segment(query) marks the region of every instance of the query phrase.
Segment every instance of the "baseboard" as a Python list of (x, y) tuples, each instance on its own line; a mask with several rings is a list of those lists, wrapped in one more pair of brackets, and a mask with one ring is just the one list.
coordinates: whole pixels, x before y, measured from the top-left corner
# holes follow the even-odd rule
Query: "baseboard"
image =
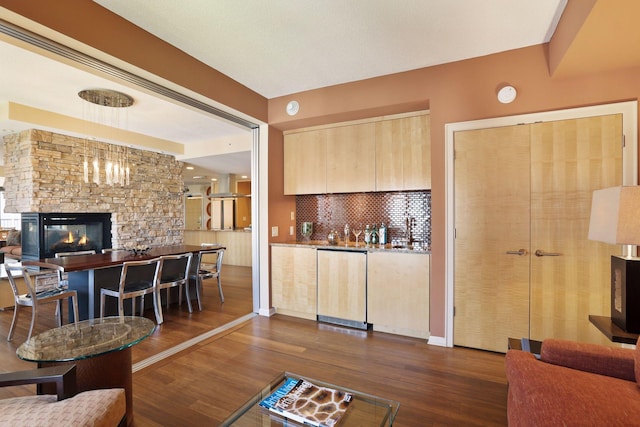
[(262, 308), (259, 309), (258, 314), (261, 316), (270, 317), (277, 313), (274, 307), (266, 309)]
[(446, 347), (446, 340), (444, 337), (440, 337), (434, 336), (433, 335), (428, 338), (428, 344), (437, 346)]

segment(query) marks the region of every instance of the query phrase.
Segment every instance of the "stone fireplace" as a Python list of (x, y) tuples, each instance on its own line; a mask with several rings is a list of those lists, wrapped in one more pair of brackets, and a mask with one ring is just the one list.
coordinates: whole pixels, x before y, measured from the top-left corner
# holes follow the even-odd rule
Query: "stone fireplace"
[[(110, 244), (117, 248), (136, 245), (157, 246), (183, 244), (184, 206), (182, 164), (171, 155), (128, 147), (126, 151), (131, 170), (130, 183), (126, 185), (107, 185), (103, 166), (101, 170), (100, 184), (84, 180), (83, 166), (86, 150), (86, 140), (41, 130), (33, 129), (4, 136), (5, 148), (4, 158), (5, 168), (5, 213), (111, 213)], [(93, 140), (91, 145), (99, 155), (103, 165), (106, 153), (124, 152), (124, 147)], [(38, 236), (36, 243), (39, 251), (42, 246)]]
[(112, 248), (111, 227), (111, 213), (23, 213), (21, 221), (22, 233), (22, 260), (34, 259), (53, 258), (57, 252), (72, 252), (88, 250), (95, 250), (98, 254), (103, 249)]

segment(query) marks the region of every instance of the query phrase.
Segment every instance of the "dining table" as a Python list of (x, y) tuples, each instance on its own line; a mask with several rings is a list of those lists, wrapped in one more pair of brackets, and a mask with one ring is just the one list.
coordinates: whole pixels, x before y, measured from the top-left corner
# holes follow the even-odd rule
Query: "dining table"
[[(79, 320), (93, 319), (100, 316), (100, 289), (106, 287), (112, 288), (119, 283), (123, 263), (129, 261), (138, 261), (152, 259), (167, 255), (175, 255), (190, 252), (194, 254), (191, 262), (196, 262), (196, 256), (202, 249), (225, 249), (222, 245), (216, 245), (203, 247), (199, 245), (165, 245), (142, 250), (118, 249), (96, 254), (32, 260), (22, 260), (22, 265), (62, 271), (67, 274), (69, 289), (76, 290), (78, 297), (78, 310)], [(117, 314), (116, 303), (110, 300), (105, 309), (108, 315)], [(124, 307), (127, 312), (130, 307)]]

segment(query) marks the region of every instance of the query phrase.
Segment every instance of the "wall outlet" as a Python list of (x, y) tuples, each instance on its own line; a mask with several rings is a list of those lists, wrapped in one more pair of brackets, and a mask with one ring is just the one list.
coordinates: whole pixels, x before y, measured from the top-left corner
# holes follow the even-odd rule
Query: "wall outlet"
[(294, 226), (290, 226), (289, 233), (292, 237), (294, 234)]
[(291, 221), (294, 221), (295, 219), (295, 211), (291, 211), (290, 213), (290, 217)]
[(274, 237), (278, 237), (279, 233), (279, 229), (278, 226), (273, 226), (272, 229), (271, 236)]

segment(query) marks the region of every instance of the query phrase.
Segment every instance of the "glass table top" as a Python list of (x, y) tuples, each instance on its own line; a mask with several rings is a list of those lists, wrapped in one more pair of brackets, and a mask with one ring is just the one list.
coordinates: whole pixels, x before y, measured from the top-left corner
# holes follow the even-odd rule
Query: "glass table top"
[(76, 324), (72, 323), (40, 333), (21, 345), (16, 352), (17, 356), (23, 360), (37, 362), (58, 362), (80, 360), (131, 347), (152, 334), (155, 329), (155, 323), (146, 317), (130, 316), (116, 316), (81, 321)]
[(353, 394), (353, 399), (344, 415), (337, 424), (341, 427), (356, 426), (360, 427), (369, 426), (392, 426), (400, 406), (399, 402), (363, 393), (288, 372), (283, 372), (266, 385), (242, 406), (222, 422), (221, 426), (247, 427), (260, 426), (302, 426), (303, 424), (287, 419), (260, 406), (259, 403), (282, 385), (286, 378), (303, 378), (316, 385), (335, 389)]

